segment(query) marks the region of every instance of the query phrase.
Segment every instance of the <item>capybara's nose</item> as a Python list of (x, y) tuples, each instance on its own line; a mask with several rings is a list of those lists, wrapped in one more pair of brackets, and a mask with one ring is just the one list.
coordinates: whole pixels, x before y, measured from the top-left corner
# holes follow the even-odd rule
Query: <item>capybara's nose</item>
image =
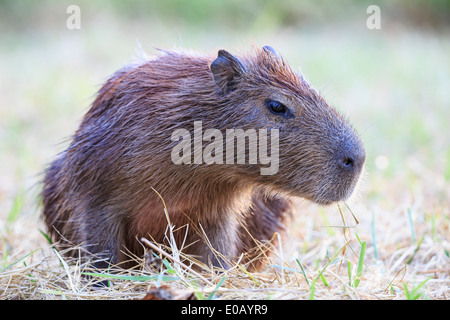
[(363, 167), (365, 160), (366, 156), (364, 148), (361, 143), (355, 142), (357, 143), (348, 143), (341, 149), (337, 158), (338, 166), (344, 170), (352, 171), (355, 170), (359, 170)]

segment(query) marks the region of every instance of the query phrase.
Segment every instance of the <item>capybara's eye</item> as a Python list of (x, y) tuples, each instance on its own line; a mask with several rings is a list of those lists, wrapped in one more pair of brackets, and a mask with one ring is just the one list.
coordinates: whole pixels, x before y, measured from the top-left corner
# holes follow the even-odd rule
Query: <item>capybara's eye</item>
[(293, 116), (289, 109), (283, 104), (278, 101), (269, 99), (268, 98), (265, 102), (265, 103), (267, 107), (273, 114), (282, 116), (288, 118), (293, 117)]

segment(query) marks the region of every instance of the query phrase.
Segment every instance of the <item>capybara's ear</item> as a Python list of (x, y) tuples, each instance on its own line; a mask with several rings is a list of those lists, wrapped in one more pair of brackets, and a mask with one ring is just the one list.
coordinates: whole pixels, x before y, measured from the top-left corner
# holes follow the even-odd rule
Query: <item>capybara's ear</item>
[(267, 54), (273, 54), (277, 59), (282, 60), (280, 55), (279, 54), (275, 49), (270, 46), (264, 46), (263, 49)]
[(234, 56), (225, 50), (218, 50), (218, 57), (212, 62), (210, 67), (216, 83), (221, 89), (223, 93), (227, 93), (235, 89), (237, 84), (237, 80), (241, 74), (243, 74), (246, 70), (245, 66)]

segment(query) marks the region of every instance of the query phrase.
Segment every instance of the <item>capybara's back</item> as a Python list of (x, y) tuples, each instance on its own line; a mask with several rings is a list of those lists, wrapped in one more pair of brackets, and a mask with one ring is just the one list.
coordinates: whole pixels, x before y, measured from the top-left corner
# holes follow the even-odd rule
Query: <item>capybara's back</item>
[(184, 245), (183, 251), (205, 263), (226, 268), (243, 253), (246, 261), (257, 267), (261, 265), (256, 257), (265, 255), (257, 247), (271, 240), (276, 232), (282, 232), (284, 219), (292, 212), (291, 197), (300, 197), (324, 205), (343, 200), (350, 196), (357, 183), (365, 161), (364, 147), (352, 127), (318, 93), (300, 74), (295, 73), (272, 47), (266, 47), (238, 57), (220, 49), (217, 58), (178, 52), (163, 52), (155, 59), (128, 66), (115, 73), (101, 88), (92, 106), (83, 119), (70, 144), (47, 169), (44, 181), (43, 198), (45, 221), (52, 236), (62, 246), (79, 245), (107, 263), (118, 263), (127, 260), (126, 251), (139, 256), (143, 251), (139, 238), (145, 237), (163, 243), (165, 239), (168, 222), (165, 211), (176, 230), (174, 234), (178, 246)]

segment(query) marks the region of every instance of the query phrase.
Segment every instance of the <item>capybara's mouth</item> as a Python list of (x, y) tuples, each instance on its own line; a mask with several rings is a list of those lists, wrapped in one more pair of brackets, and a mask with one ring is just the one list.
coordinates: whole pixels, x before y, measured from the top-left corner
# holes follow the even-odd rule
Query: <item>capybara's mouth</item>
[(352, 192), (351, 192), (347, 195), (339, 197), (321, 198), (319, 197), (311, 199), (311, 201), (315, 203), (323, 206), (327, 206), (331, 205), (335, 203), (341, 202), (346, 200), (351, 196)]
[(339, 185), (334, 185), (331, 187), (322, 187), (320, 191), (312, 195), (309, 200), (317, 204), (327, 206), (336, 203), (345, 201), (349, 199), (357, 190), (362, 177), (363, 167), (361, 170), (355, 174), (355, 176), (346, 183)]

